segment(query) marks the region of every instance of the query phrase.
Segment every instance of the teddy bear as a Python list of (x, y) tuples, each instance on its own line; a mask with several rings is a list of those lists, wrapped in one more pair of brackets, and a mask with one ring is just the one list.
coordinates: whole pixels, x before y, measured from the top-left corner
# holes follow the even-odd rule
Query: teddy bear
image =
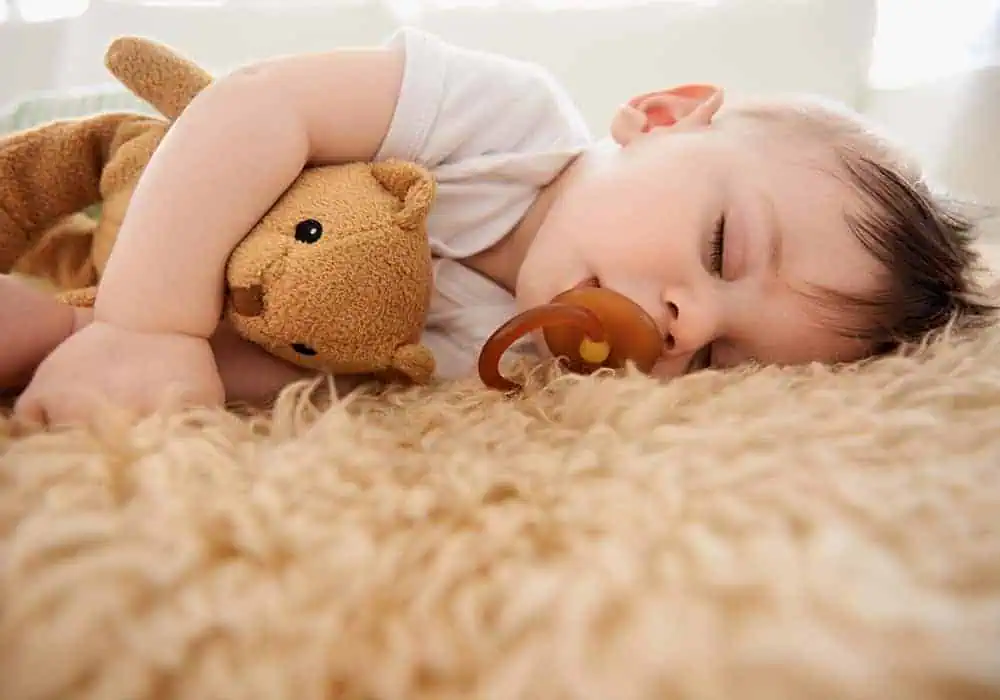
[[(420, 339), (429, 306), (432, 284), (431, 253), (425, 227), (436, 185), (428, 171), (414, 163), (391, 160), (307, 167), (233, 251), (227, 263), (224, 317), (240, 335), (293, 364), (336, 375), (360, 375), (425, 384), (435, 375), (434, 357)], [(139, 177), (173, 121), (213, 77), (168, 46), (145, 38), (125, 36), (112, 41), (105, 55), (105, 67), (134, 94), (151, 104), (160, 115), (112, 112), (50, 122), (0, 139), (0, 272), (18, 271), (53, 281), (68, 304), (92, 305), (97, 286)], [(93, 219), (82, 212), (96, 205), (100, 208)]]

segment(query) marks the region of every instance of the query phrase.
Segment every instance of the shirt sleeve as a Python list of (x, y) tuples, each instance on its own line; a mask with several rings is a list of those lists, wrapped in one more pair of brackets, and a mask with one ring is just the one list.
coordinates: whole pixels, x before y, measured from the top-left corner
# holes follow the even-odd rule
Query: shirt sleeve
[(589, 140), (587, 126), (570, 98), (545, 69), (534, 64), (505, 56), (457, 46), (418, 29), (404, 27), (389, 39), (388, 46), (403, 48), (405, 55), (403, 76), (394, 116), (376, 159), (397, 158), (417, 162), (431, 169), (472, 158), (493, 154), (559, 151)]

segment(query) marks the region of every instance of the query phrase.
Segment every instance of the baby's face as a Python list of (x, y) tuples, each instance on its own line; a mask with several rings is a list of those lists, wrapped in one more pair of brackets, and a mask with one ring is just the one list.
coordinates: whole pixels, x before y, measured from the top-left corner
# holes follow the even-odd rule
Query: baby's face
[(832, 154), (769, 134), (719, 119), (713, 123), (681, 124), (640, 134), (623, 146), (611, 144), (607, 150), (588, 155), (551, 208), (520, 271), (517, 288), (518, 304), (525, 308), (544, 303), (563, 290), (590, 282), (623, 293), (644, 308), (657, 322), (664, 334), (664, 353), (653, 374), (670, 377), (708, 366), (723, 368), (754, 361), (764, 364), (853, 361), (869, 349), (837, 332), (831, 308), (808, 295), (818, 288), (859, 295), (874, 290), (881, 271), (845, 222), (845, 214), (857, 206), (857, 196), (836, 173)]

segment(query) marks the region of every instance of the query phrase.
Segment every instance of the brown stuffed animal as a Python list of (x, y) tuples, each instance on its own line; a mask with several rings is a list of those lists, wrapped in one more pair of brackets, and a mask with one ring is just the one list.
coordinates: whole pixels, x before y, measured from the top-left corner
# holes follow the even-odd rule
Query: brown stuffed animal
[[(432, 277), (426, 219), (436, 187), (428, 171), (412, 163), (388, 161), (307, 168), (234, 250), (227, 264), (226, 318), (241, 335), (294, 364), (334, 374), (372, 375), (427, 383), (434, 374), (434, 357), (419, 341), (430, 300)], [(133, 93), (151, 103), (166, 119), (130, 113), (111, 113), (49, 123), (0, 140), (0, 271), (16, 270), (50, 279), (66, 290), (61, 298), (76, 305), (92, 305), (100, 277), (140, 174), (173, 121), (212, 77), (164, 45), (127, 36), (110, 44), (105, 64)], [(98, 221), (89, 225), (79, 212), (98, 201), (102, 205)]]

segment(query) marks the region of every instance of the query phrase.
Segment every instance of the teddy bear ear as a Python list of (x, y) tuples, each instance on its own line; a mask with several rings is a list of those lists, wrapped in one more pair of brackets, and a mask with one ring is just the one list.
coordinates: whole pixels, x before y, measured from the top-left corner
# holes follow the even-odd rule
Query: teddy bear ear
[(381, 185), (401, 202), (403, 208), (396, 214), (397, 222), (403, 229), (412, 229), (422, 224), (426, 218), (435, 195), (436, 186), (432, 176), (426, 169), (414, 163), (395, 160), (387, 160), (374, 163), (371, 167), (372, 174)]

